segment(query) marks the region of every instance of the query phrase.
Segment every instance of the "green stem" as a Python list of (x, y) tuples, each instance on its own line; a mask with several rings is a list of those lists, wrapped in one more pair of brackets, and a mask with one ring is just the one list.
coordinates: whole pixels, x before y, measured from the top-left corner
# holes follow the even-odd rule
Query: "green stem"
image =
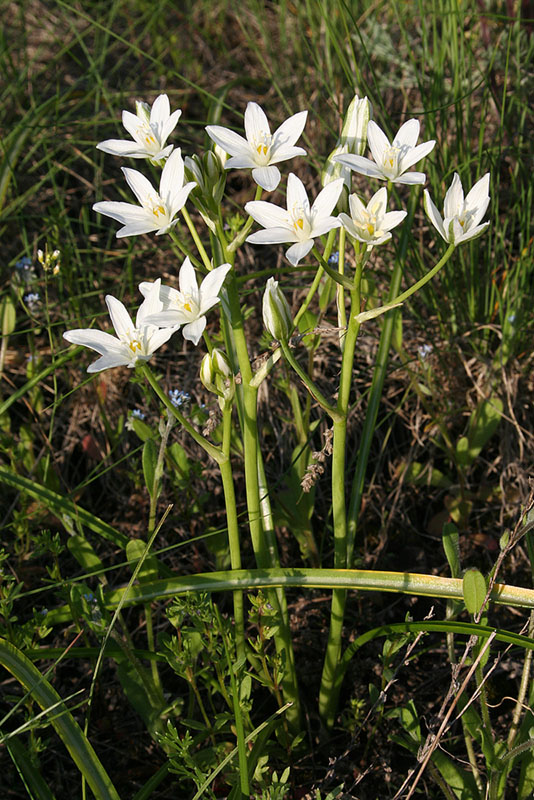
[(210, 260), (202, 242), (188, 212), (184, 206), (182, 209), (182, 215), (188, 227), (197, 249), (208, 272), (212, 270), (213, 266)]
[[(235, 493), (230, 454), (231, 417), (232, 413), (231, 406), (223, 408), (223, 451), (228, 458), (220, 466), (225, 502), (228, 538), (232, 571), (241, 569), (241, 560), (239, 530)], [(245, 638), (243, 593), (237, 589), (233, 594), (236, 646), (238, 659), (245, 658)]]
[(284, 356), (293, 369), (301, 379), (305, 386), (316, 401), (330, 416), (334, 422), (340, 421), (342, 417), (336, 408), (329, 403), (311, 379), (301, 367), (295, 359), (286, 341), (281, 341), (280, 345), (283, 351)]
[(332, 268), (319, 252), (315, 246), (313, 252), (324, 270), (336, 283), (341, 285), (350, 290), (353, 288), (353, 283), (349, 278)]
[(456, 246), (451, 243), (442, 257), (434, 267), (422, 278), (400, 295), (396, 296), (387, 303), (402, 303), (427, 283), (443, 268), (450, 258), (454, 251)]
[(144, 376), (156, 394), (166, 407), (174, 416), (182, 426), (201, 447), (220, 465), (223, 460), (227, 460), (227, 456), (223, 454), (222, 450), (213, 445), (193, 427), (190, 423), (181, 413), (177, 407), (173, 405), (170, 399), (161, 387), (159, 383), (147, 364), (143, 363), (137, 366), (139, 370)]
[[(230, 253), (234, 253), (244, 242), (253, 224), (254, 220), (250, 215), (246, 221), (243, 227), (231, 242), (227, 245), (227, 251)], [(262, 188), (258, 185), (255, 194), (254, 201), (260, 200), (262, 193)]]
[[(344, 344), (337, 409), (340, 418), (334, 421), (333, 432), (332, 479), (332, 499), (334, 534), (334, 568), (342, 569), (347, 567), (347, 525), (345, 491), (347, 421), (355, 348), (360, 327), (355, 318), (360, 306), (360, 290), (364, 259), (359, 259), (351, 292), (351, 310)], [(319, 713), (328, 728), (333, 725), (338, 698), (336, 687), (336, 674), (339, 668), (343, 623), (347, 593), (343, 590), (333, 590), (330, 625), (319, 696)]]

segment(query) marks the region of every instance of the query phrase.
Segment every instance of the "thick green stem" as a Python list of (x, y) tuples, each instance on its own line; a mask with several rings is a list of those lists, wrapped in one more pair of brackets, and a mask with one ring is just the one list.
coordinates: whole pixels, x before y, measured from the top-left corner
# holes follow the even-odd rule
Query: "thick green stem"
[[(363, 260), (359, 259), (351, 293), (351, 311), (344, 344), (337, 409), (340, 418), (334, 421), (333, 432), (332, 479), (332, 499), (334, 534), (334, 567), (338, 569), (347, 568), (347, 532), (345, 488), (347, 421), (355, 347), (360, 326), (355, 318), (360, 306), (360, 289), (363, 266)], [(347, 591), (335, 589), (332, 594), (331, 615), (328, 640), (321, 682), (319, 698), (319, 712), (327, 727), (333, 726), (338, 697), (336, 678), (341, 655), (342, 633)]]
[[(231, 566), (232, 570), (241, 570), (241, 558), (238, 521), (233, 477), (231, 464), (229, 456), (231, 424), (231, 407), (225, 408), (223, 410), (223, 452), (229, 457), (220, 466), (221, 475), (225, 500), (227, 527)], [(245, 658), (245, 641), (243, 593), (238, 590), (233, 592), (236, 645), (238, 659)]]

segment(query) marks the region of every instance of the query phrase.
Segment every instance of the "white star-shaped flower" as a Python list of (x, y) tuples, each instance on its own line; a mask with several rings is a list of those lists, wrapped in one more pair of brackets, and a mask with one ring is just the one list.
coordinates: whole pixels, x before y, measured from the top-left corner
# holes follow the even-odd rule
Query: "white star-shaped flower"
[(122, 302), (110, 295), (105, 298), (116, 336), (96, 329), (73, 329), (62, 334), (67, 341), (88, 347), (100, 354), (100, 358), (89, 366), (87, 371), (91, 373), (120, 366), (134, 367), (137, 361), (146, 361), (150, 359), (155, 350), (167, 341), (178, 328), (167, 328), (163, 330), (147, 322), (147, 317), (157, 311), (161, 306), (159, 298), (160, 278), (152, 286), (138, 310), (135, 325)]
[(189, 182), (184, 185), (184, 165), (179, 148), (170, 154), (161, 174), (159, 191), (156, 191), (146, 177), (134, 169), (122, 168), (128, 184), (138, 199), (141, 206), (123, 202), (107, 201), (99, 202), (93, 205), (93, 210), (119, 221), (124, 227), (118, 230), (116, 236), (119, 238), (156, 231), (156, 235), (160, 235), (168, 231), (178, 221), (173, 218), (184, 205), (191, 190), (196, 186), (196, 182)]
[(446, 242), (457, 245), (462, 242), (478, 237), (488, 227), (489, 222), (480, 224), (489, 204), (489, 188), (490, 172), (483, 176), (472, 188), (465, 198), (461, 181), (459, 175), (455, 173), (451, 184), (445, 196), (443, 220), (426, 189), (424, 193), (425, 210), (432, 223)]
[[(179, 290), (161, 284), (159, 291), (160, 308), (151, 314), (148, 321), (153, 324), (164, 328), (183, 325), (182, 332), (184, 337), (197, 345), (206, 325), (206, 312), (220, 301), (219, 294), (227, 273), (231, 269), (231, 265), (227, 263), (217, 267), (207, 274), (199, 287), (197, 282), (196, 273), (188, 257), (186, 257), (180, 269), (179, 276)], [(142, 282), (139, 287), (142, 294), (147, 298), (152, 291), (154, 285), (150, 282)]]
[(367, 139), (374, 161), (356, 154), (336, 155), (333, 160), (358, 172), (367, 176), (386, 180), (399, 184), (423, 184), (426, 179), (425, 173), (415, 172), (405, 173), (408, 169), (432, 151), (435, 145), (435, 140), (430, 140), (419, 145), (416, 144), (419, 136), (420, 125), (418, 120), (412, 119), (403, 124), (391, 144), (385, 134), (373, 120), (369, 121), (367, 128)]
[(339, 217), (343, 226), (353, 238), (365, 243), (370, 247), (387, 242), (391, 237), (390, 230), (400, 224), (405, 217), (407, 212), (403, 211), (387, 211), (387, 189), (383, 186), (371, 199), (366, 207), (355, 193), (349, 196), (350, 216), (342, 212)]
[(162, 94), (156, 99), (151, 108), (147, 103), (136, 101), (136, 115), (126, 110), (122, 112), (122, 121), (123, 125), (132, 137), (133, 141), (110, 139), (99, 143), (96, 148), (113, 155), (128, 156), (134, 158), (148, 158), (154, 162), (167, 158), (173, 149), (173, 145), (165, 146), (167, 139), (176, 126), (182, 112), (178, 109), (171, 114), (169, 100), (166, 94)]
[(291, 172), (287, 183), (287, 210), (265, 201), (250, 201), (245, 206), (245, 211), (257, 222), (266, 229), (249, 236), (246, 241), (257, 244), (275, 244), (295, 242), (286, 252), (287, 258), (294, 267), (313, 248), (313, 239), (341, 225), (339, 218), (331, 216), (343, 188), (343, 179), (339, 178), (325, 186), (316, 198), (311, 208), (303, 182)]
[(266, 115), (260, 106), (250, 101), (245, 109), (244, 120), (246, 139), (233, 131), (222, 126), (212, 125), (206, 127), (206, 131), (212, 140), (231, 156), (224, 164), (225, 169), (252, 168), (252, 177), (257, 184), (267, 191), (276, 189), (281, 179), (281, 174), (275, 164), (307, 153), (303, 148), (293, 146), (301, 134), (306, 121), (307, 111), (300, 112), (287, 119), (272, 135)]

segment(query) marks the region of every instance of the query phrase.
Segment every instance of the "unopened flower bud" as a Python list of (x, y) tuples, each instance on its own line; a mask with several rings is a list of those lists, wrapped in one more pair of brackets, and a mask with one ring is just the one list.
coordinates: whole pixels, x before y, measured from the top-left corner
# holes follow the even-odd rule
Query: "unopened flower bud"
[(292, 314), (288, 303), (282, 292), (278, 286), (278, 282), (271, 278), (269, 278), (264, 292), (262, 308), (264, 325), (266, 329), (273, 338), (278, 341), (283, 340), (287, 340), (292, 329)]
[(200, 377), (201, 381), (208, 391), (212, 392), (225, 400), (229, 400), (233, 397), (235, 389), (235, 383), (233, 374), (227, 357), (225, 353), (215, 347), (211, 353), (207, 353), (202, 360), (200, 371)]
[(355, 95), (348, 108), (345, 116), (340, 137), (334, 149), (327, 158), (321, 177), (323, 186), (340, 177), (344, 178), (345, 184), (350, 191), (351, 185), (350, 177), (351, 173), (350, 169), (337, 162), (333, 161), (334, 156), (345, 154), (363, 155), (366, 149), (367, 137), (367, 128), (371, 113), (371, 107), (367, 97), (361, 99)]
[(136, 114), (138, 118), (142, 120), (148, 124), (150, 123), (150, 116), (151, 108), (149, 104), (145, 102), (141, 101), (136, 101)]

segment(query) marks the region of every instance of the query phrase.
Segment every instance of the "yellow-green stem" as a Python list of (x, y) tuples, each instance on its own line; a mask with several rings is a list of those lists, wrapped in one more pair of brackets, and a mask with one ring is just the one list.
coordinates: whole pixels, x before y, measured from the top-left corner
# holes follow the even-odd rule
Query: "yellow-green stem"
[(188, 212), (185, 207), (182, 210), (182, 215), (188, 227), (205, 267), (209, 271), (214, 268), (201, 240)]

